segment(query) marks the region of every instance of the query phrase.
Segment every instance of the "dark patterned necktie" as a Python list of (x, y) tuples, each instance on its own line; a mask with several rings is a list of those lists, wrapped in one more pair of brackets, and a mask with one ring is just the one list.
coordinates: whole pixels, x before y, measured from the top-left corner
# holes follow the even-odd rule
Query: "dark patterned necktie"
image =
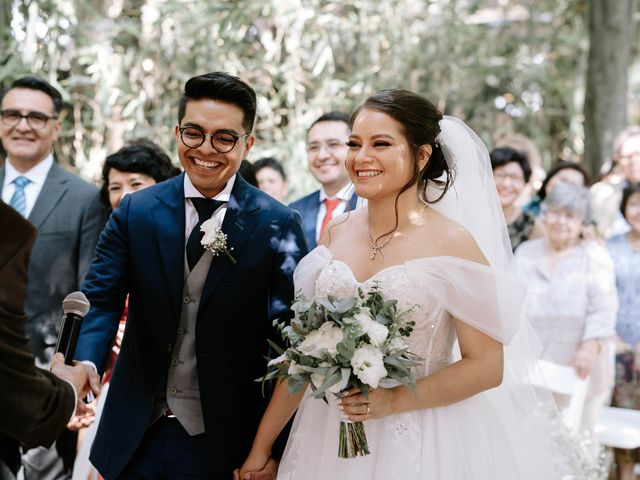
[(200, 229), (201, 225), (206, 221), (210, 219), (214, 212), (222, 205), (227, 202), (203, 198), (190, 198), (198, 214), (199, 220), (193, 229), (188, 239), (186, 246), (186, 253), (188, 266), (191, 272), (204, 252), (204, 248), (201, 243), (204, 233)]

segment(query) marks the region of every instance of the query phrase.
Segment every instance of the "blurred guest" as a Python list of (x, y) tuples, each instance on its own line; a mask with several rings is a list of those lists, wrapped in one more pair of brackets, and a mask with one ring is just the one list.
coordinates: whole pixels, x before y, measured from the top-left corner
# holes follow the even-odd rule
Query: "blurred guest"
[[(97, 188), (57, 165), (53, 156), (52, 149), (61, 128), (60, 116), (64, 105), (61, 94), (50, 84), (38, 78), (29, 76), (17, 79), (2, 95), (0, 113), (0, 137), (7, 155), (5, 166), (0, 169), (0, 193), (3, 200), (31, 222), (38, 230), (29, 265), (29, 280), (25, 310), (27, 316), (26, 333), (38, 366), (48, 367), (52, 357), (59, 331), (63, 300), (70, 292), (78, 290), (92, 260), (97, 240), (105, 220)], [(65, 430), (53, 449), (29, 449), (24, 459), (26, 477), (40, 480), (69, 478), (76, 447), (76, 434)]]
[[(590, 193), (585, 187), (562, 183), (549, 191), (541, 206), (541, 216), (545, 229), (544, 238), (529, 241), (522, 244), (515, 254), (518, 273), (528, 286), (528, 294), (524, 309), (537, 331), (543, 347), (542, 358), (563, 365), (573, 366), (578, 376), (589, 379), (588, 391), (580, 426), (581, 431), (592, 432), (602, 408), (609, 399), (613, 385), (613, 371), (611, 349), (618, 303), (613, 264), (607, 251), (600, 243), (581, 239), (581, 225), (590, 215)], [(568, 406), (567, 397), (556, 396), (560, 408)]]
[(540, 213), (540, 207), (541, 203), (546, 197), (549, 192), (557, 185), (561, 183), (568, 183), (585, 187), (589, 187), (591, 181), (590, 176), (584, 167), (578, 163), (565, 161), (560, 161), (548, 171), (537, 193), (528, 204), (523, 207), (524, 211), (531, 213), (537, 217)]
[(321, 185), (320, 189), (304, 197), (293, 202), (289, 206), (301, 214), (303, 221), (303, 228), (309, 249), (315, 248), (324, 228), (332, 218), (348, 210), (356, 208), (357, 197), (345, 166), (346, 155), (348, 150), (347, 142), (350, 131), (348, 114), (340, 112), (330, 112), (319, 117), (310, 127), (307, 134), (307, 157), (309, 171)]
[[(180, 170), (172, 165), (171, 160), (161, 147), (146, 139), (139, 139), (124, 147), (106, 158), (102, 171), (102, 179), (101, 196), (105, 205), (110, 211), (118, 207), (122, 199), (127, 195), (156, 184), (179, 174)], [(104, 372), (102, 393), (98, 400), (95, 419), (91, 417), (87, 418), (77, 417), (73, 423), (75, 428), (80, 428), (89, 424), (93, 424), (80, 443), (80, 449), (74, 466), (73, 479), (79, 479), (98, 478), (98, 473), (91, 465), (89, 461), (89, 453), (97, 429), (97, 425), (108, 390), (109, 382), (113, 368), (117, 359), (124, 333), (127, 314), (126, 304), (121, 319), (111, 355)]]
[(630, 183), (640, 182), (640, 126), (634, 126), (627, 129), (620, 134), (614, 143), (613, 163), (611, 171), (620, 171), (622, 175), (609, 175), (601, 181), (593, 185), (591, 189), (594, 208), (594, 216), (599, 232), (607, 239), (615, 235), (628, 232), (629, 227), (619, 210), (623, 189)]
[[(613, 397), (613, 406), (640, 410), (640, 182), (627, 185), (623, 192), (620, 210), (630, 227), (630, 232), (617, 235), (609, 240), (607, 246), (614, 262), (620, 307), (619, 307), (616, 328), (618, 336), (616, 362), (616, 384)], [(630, 480), (635, 478), (633, 473), (634, 465), (640, 461), (637, 449), (632, 451), (622, 450), (616, 452), (619, 480)]]
[[(20, 464), (19, 444), (31, 447), (39, 445), (50, 446), (63, 429), (78, 406), (78, 413), (84, 412), (84, 404), (77, 399), (84, 398), (83, 388), (87, 380), (84, 368), (67, 366), (61, 354), (54, 356), (51, 372), (36, 367), (25, 333), (25, 317), (23, 309), (27, 287), (27, 268), (30, 251), (36, 236), (35, 228), (10, 207), (0, 201), (0, 355), (2, 359), (0, 363), (0, 438), (0, 479), (14, 479)], [(96, 394), (99, 385), (93, 385)]]
[(254, 165), (254, 169), (259, 188), (281, 202), (285, 202), (288, 192), (287, 178), (283, 167), (279, 161), (274, 158), (268, 157), (256, 161)]
[(524, 189), (531, 175), (531, 168), (525, 155), (510, 147), (502, 147), (492, 151), (490, 157), (495, 181), (502, 209), (507, 225), (512, 248), (514, 252), (522, 242), (542, 236), (543, 230), (539, 221), (531, 214), (523, 211), (521, 207), (517, 205), (517, 201)]

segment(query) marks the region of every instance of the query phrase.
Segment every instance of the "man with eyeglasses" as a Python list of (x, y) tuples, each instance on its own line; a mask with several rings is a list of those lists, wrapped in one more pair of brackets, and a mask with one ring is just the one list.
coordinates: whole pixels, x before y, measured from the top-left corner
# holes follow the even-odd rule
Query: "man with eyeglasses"
[[(32, 252), (28, 272), (29, 279), (25, 312), (27, 316), (26, 331), (38, 367), (48, 368), (54, 353), (62, 312), (62, 299), (71, 292), (78, 290), (91, 261), (99, 234), (104, 223), (104, 214), (96, 187), (63, 169), (55, 162), (52, 150), (61, 128), (60, 115), (64, 104), (61, 95), (52, 85), (36, 77), (29, 76), (16, 79), (2, 95), (0, 102), (0, 139), (6, 154), (4, 167), (0, 168), (0, 192), (2, 200), (12, 207), (39, 230)], [(26, 478), (48, 479), (69, 477), (75, 451), (75, 434), (65, 431), (52, 449), (40, 448), (29, 450), (23, 457)]]
[[(92, 307), (84, 320), (75, 358), (93, 363), (101, 374), (116, 333), (128, 293), (128, 322), (90, 458), (104, 478), (228, 479), (247, 456), (267, 401), (256, 378), (265, 374), (268, 338), (277, 341), (280, 337), (273, 327), (273, 319), (291, 316), (290, 306), (294, 296), (292, 276), (296, 265), (307, 250), (298, 214), (249, 184), (236, 172), (255, 142), (252, 132), (256, 110), (255, 90), (238, 78), (218, 71), (189, 79), (181, 96), (175, 133), (179, 159), (185, 171), (182, 175), (127, 196), (114, 211), (102, 235), (84, 289)], [(275, 478), (276, 462), (271, 458), (253, 480)]]
[(614, 151), (611, 171), (605, 178), (591, 187), (593, 214), (599, 233), (607, 240), (615, 235), (628, 232), (630, 228), (619, 209), (622, 198), (622, 191), (628, 184), (640, 182), (640, 126), (630, 126), (617, 136), (613, 148)]
[(331, 220), (344, 212), (355, 208), (357, 199), (347, 171), (345, 165), (347, 150), (347, 141), (350, 131), (348, 114), (334, 111), (324, 114), (313, 122), (307, 133), (307, 158), (309, 171), (320, 184), (321, 188), (302, 198), (291, 203), (289, 207), (301, 213), (303, 220), (303, 227), (308, 244), (311, 249), (316, 247), (324, 229)]

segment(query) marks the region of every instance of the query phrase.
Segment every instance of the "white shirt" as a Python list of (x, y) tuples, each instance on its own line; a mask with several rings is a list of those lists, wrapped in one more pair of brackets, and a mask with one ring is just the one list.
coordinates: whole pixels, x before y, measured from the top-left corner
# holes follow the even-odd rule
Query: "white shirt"
[(348, 206), (349, 200), (354, 193), (354, 188), (351, 183), (347, 183), (344, 187), (337, 192), (335, 196), (329, 196), (323, 188), (321, 188), (319, 197), (320, 205), (317, 218), (316, 227), (316, 241), (319, 241), (321, 231), (322, 223), (326, 213), (327, 208), (324, 202), (325, 199), (333, 199), (338, 198), (342, 200), (333, 211), (331, 217), (332, 219), (345, 212)]
[[(185, 172), (184, 179), (185, 211), (185, 246), (193, 229), (199, 220), (197, 210), (190, 199), (191, 197), (202, 198), (207, 198), (198, 191), (191, 181), (188, 175)], [(232, 190), (236, 179), (235, 173), (228, 181), (223, 190), (217, 195), (212, 198), (213, 200), (226, 201), (213, 214), (211, 218), (215, 218), (219, 222), (218, 226), (222, 225)]]
[(14, 179), (22, 175), (31, 181), (24, 188), (26, 203), (25, 218), (28, 218), (32, 210), (41, 191), (48, 174), (53, 164), (53, 155), (49, 154), (46, 158), (24, 173), (19, 172), (12, 164), (8, 157), (5, 163), (5, 174), (2, 193), (2, 200), (8, 205), (15, 191), (16, 187), (13, 183)]

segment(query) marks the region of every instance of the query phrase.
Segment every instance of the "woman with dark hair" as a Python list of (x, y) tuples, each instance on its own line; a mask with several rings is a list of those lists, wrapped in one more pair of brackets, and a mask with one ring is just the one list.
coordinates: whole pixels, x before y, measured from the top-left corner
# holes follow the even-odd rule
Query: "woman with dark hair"
[(531, 176), (531, 169), (527, 157), (522, 153), (510, 147), (502, 147), (494, 150), (490, 153), (490, 157), (493, 174), (505, 220), (507, 224), (510, 239), (513, 251), (524, 241), (541, 236), (543, 232), (541, 223), (531, 213), (525, 212), (517, 203)]
[[(532, 387), (523, 383), (528, 378), (525, 342), (529, 332), (519, 318), (524, 290), (508, 271), (512, 254), (486, 150), (480, 139), (460, 120), (444, 116), (426, 99), (409, 91), (389, 89), (374, 93), (352, 114), (346, 166), (358, 196), (368, 200), (366, 206), (331, 220), (318, 246), (299, 263), (294, 276), (296, 290), (309, 300), (328, 298), (339, 301), (376, 288), (401, 311), (408, 310), (406, 321), (416, 322), (405, 347), (426, 360), (416, 371), (416, 389), (391, 383), (364, 393), (354, 388), (325, 403), (303, 393), (288, 395), (286, 381), (279, 382), (261, 422), (250, 454), (236, 476), (245, 479), (265, 465), (277, 435), (298, 408), (278, 474), (280, 479), (347, 479), (351, 480), (412, 479), (556, 479), (575, 472), (571, 450), (556, 445)], [(346, 460), (337, 457), (340, 418), (363, 422), (371, 453)], [(544, 404), (553, 411), (550, 397)]]
[[(617, 289), (620, 304), (617, 317), (616, 330), (618, 336), (616, 360), (616, 382), (613, 397), (613, 406), (640, 410), (640, 183), (631, 183), (623, 190), (620, 210), (630, 228), (629, 232), (614, 236), (607, 243), (615, 268)], [(626, 450), (616, 451), (616, 462), (618, 466), (618, 480), (634, 480), (634, 465), (640, 461), (640, 453), (637, 449), (632, 451)]]
[(566, 161), (560, 161), (547, 172), (547, 174), (534, 198), (523, 208), (524, 211), (532, 214), (536, 217), (540, 215), (540, 205), (545, 199), (548, 193), (554, 189), (559, 183), (567, 183), (585, 187), (589, 187), (591, 183), (591, 177), (584, 167), (578, 163)]

